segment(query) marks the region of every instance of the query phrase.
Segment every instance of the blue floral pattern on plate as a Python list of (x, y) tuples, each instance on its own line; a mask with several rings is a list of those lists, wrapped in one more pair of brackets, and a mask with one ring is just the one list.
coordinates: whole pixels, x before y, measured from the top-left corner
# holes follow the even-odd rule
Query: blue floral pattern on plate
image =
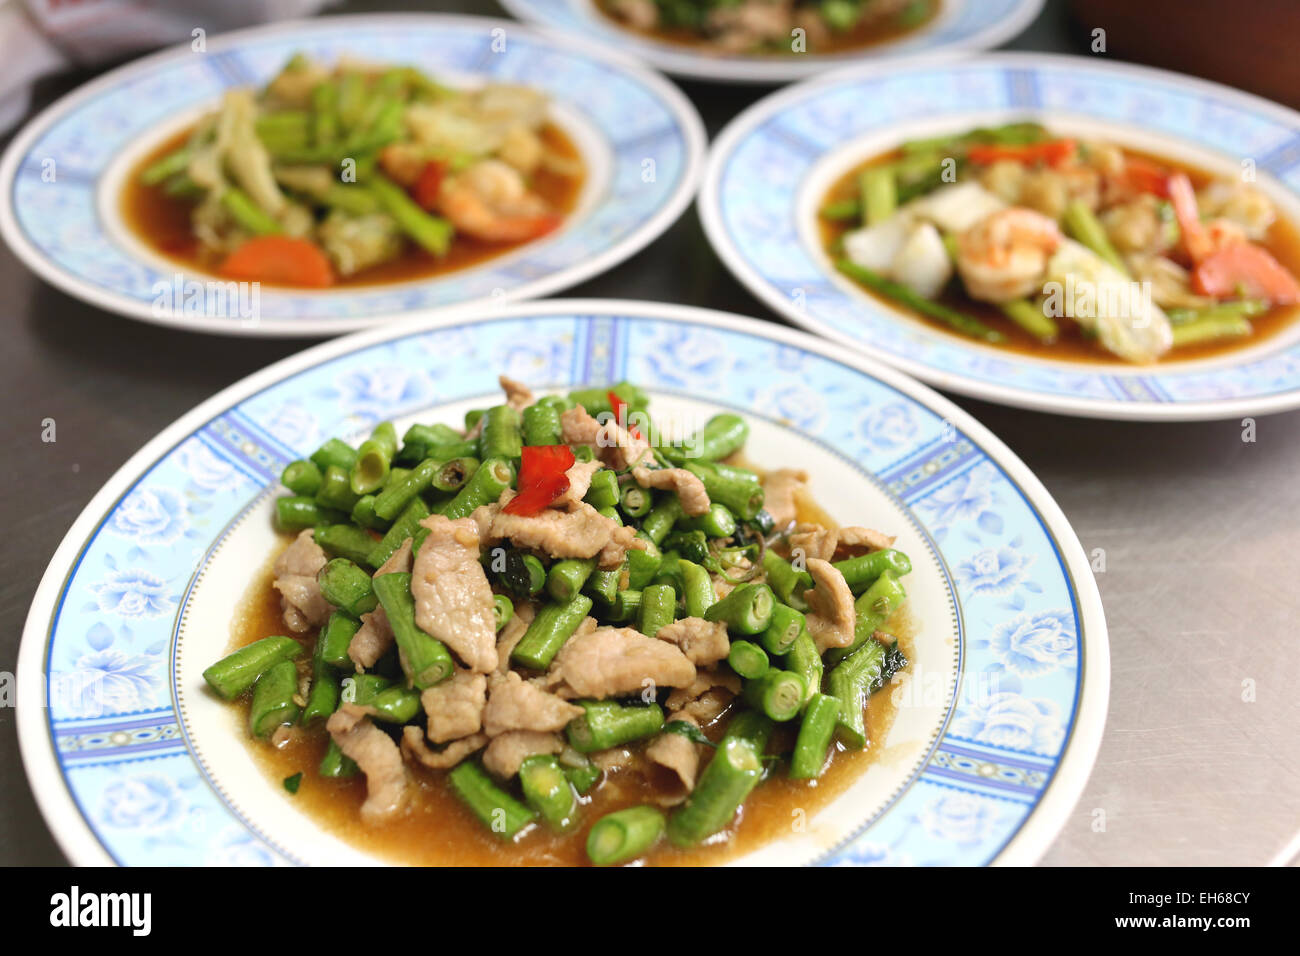
[(1236, 158), (1254, 157), (1258, 170), (1291, 192), (1300, 193), (1300, 114), (1229, 89), (1154, 70), (1110, 66), (1079, 58), (1000, 54), (954, 62), (926, 62), (873, 71), (853, 70), (782, 94), (781, 107), (738, 119), (734, 138), (725, 133), (713, 156), (699, 204), (711, 241), (741, 278), (765, 301), (799, 325), (858, 346), (938, 386), (989, 399), (1072, 414), (1133, 418), (1223, 417), (1283, 409), (1300, 403), (1300, 343), (1280, 345), (1213, 366), (1174, 363), (1146, 368), (1044, 362), (979, 345), (914, 321), (904, 321), (866, 294), (834, 282), (809, 251), (799, 228), (801, 193), (811, 171), (823, 157), (877, 131), (921, 119), (941, 120), (991, 112), (1040, 113), (1049, 125), (1053, 115), (1075, 115), (1142, 128)]
[(104, 850), (122, 864), (294, 862), (251, 830), (204, 775), (180, 730), (169, 663), (189, 581), (201, 570), (208, 551), (276, 480), (284, 463), (310, 452), (323, 436), (492, 391), (503, 358), (535, 386), (564, 387), (630, 378), (653, 390), (684, 392), (680, 369), (661, 359), (682, 354), (709, 388), (688, 393), (776, 420), (835, 451), (885, 489), (931, 538), (949, 569), (964, 636), (960, 650), (966, 683), (989, 681), (988, 692), (958, 693), (949, 704), (949, 723), (906, 786), (858, 835), (823, 858), (831, 864), (980, 864), (995, 859), (1042, 800), (1078, 717), (1084, 635), (1078, 590), (1058, 543), (1020, 485), (973, 439), (923, 403), (865, 372), (750, 325), (743, 331), (689, 318), (669, 320), (652, 309), (574, 313), (561, 302), (516, 308), (506, 317), (392, 335), (305, 367), (224, 408), (135, 474), (132, 486), (101, 515), (61, 587), (50, 620), (31, 622), (28, 639), (48, 637), (43, 660), (51, 691), (47, 725), (64, 783)]
[[(238, 315), (201, 317), (232, 334), (337, 333), (404, 312), (553, 292), (561, 283), (579, 281), (604, 257), (629, 255), (651, 238), (655, 223), (688, 202), (704, 144), (689, 103), (653, 77), (504, 21), (481, 17), (330, 17), (289, 28), (260, 28), (231, 39), (215, 38), (208, 53), (180, 52), (127, 68), (120, 78), (105, 77), (102, 89), (46, 122), (20, 151), (5, 158), (13, 179), (0, 183), (0, 205), (10, 204), (11, 243), (44, 266), (45, 273), (96, 304), (142, 318), (152, 317), (158, 282), (169, 287), (182, 268), (143, 261), (103, 225), (98, 209), (101, 176), (119, 154), (173, 116), (218, 99), (226, 89), (265, 82), (297, 51), (331, 62), (343, 54), (381, 62), (411, 62), (440, 74), (527, 85), (546, 91), (556, 103), (580, 115), (609, 154), (610, 178), (604, 189), (557, 234), (478, 266), (423, 281), (310, 294), (266, 287), (260, 290), (260, 318), (252, 325)], [(53, 183), (45, 180), (51, 160), (57, 175)], [(653, 160), (654, 176), (643, 174)], [(169, 319), (184, 326), (184, 315)]]

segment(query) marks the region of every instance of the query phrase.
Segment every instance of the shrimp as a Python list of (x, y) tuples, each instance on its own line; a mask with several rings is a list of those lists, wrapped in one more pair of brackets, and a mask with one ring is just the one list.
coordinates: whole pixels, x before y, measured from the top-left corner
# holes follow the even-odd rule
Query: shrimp
[(967, 291), (973, 298), (994, 303), (1005, 303), (1039, 291), (1049, 258), (1061, 243), (1062, 236), (1055, 222), (1039, 213), (1021, 207), (1013, 207), (990, 213), (958, 236), (956, 264)]
[(553, 230), (560, 224), (562, 217), (550, 209), (542, 198), (529, 191), (520, 173), (511, 166), (499, 160), (488, 159), (479, 161), (462, 172), (445, 180), (439, 194), (439, 208), (460, 232), (489, 242), (520, 242), (538, 237)]

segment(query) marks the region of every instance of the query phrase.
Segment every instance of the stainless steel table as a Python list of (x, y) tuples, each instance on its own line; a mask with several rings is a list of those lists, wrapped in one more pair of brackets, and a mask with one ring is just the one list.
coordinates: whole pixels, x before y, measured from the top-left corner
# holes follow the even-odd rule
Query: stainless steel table
[[(1242, 441), (1242, 422), (1148, 425), (1065, 419), (958, 399), (1026, 460), (1066, 511), (1086, 549), (1105, 561), (1098, 579), (1110, 627), (1112, 663), (1111, 705), (1104, 742), (1087, 790), (1044, 862), (1051, 864), (1262, 864), (1274, 856), (1300, 829), (1300, 660), (1294, 645), (1300, 602), (1300, 412), (1258, 419), (1255, 442)], [(40, 574), (75, 516), (116, 467), (165, 425), (224, 386), (308, 344), (301, 341), (233, 340), (162, 330), (99, 312), (44, 285), (0, 248), (1, 381), (5, 407), (0, 432), (7, 481), (0, 553), (0, 671), (14, 672), (20, 631)], [(571, 291), (576, 295), (646, 298), (702, 305), (774, 319), (729, 276), (713, 255), (691, 210), (664, 236), (628, 263)], [(0, 864), (53, 864), (63, 860), (40, 816), (19, 765), (12, 709), (0, 710)], [(688, 89), (713, 134), (760, 91), (689, 84)], [(1073, 52), (1063, 10), (1051, 5), (1012, 48)], [(88, 78), (84, 73), (42, 84), (36, 100), (42, 105)], [(494, 4), (464, 0), (428, 7), (495, 13)], [(40, 441), (44, 418), (57, 421), (57, 443)], [(343, 9), (378, 10), (382, 4), (352, 2)]]

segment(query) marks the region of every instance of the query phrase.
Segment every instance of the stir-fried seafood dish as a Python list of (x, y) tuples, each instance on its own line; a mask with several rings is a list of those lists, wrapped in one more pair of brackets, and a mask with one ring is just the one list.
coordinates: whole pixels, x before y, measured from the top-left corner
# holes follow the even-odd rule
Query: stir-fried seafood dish
[(126, 218), (146, 242), (165, 255), (232, 279), (315, 289), (343, 282), (397, 281), (460, 267), (553, 232), (574, 205), (585, 172), (573, 144), (548, 119), (548, 98), (538, 90), (500, 84), (462, 91), (444, 87), (415, 68), (341, 62), (332, 68), (296, 55), (263, 90), (239, 89), (226, 93), (218, 109), (149, 156), (130, 179), (123, 199)]
[(404, 849), (441, 861), (589, 862), (597, 865), (690, 860), (689, 853), (722, 853), (767, 802), (783, 797), (780, 824), (789, 833), (790, 807), (814, 808), (820, 787), (883, 736), (879, 692), (906, 665), (903, 579), (912, 567), (891, 536), (867, 527), (837, 527), (809, 502), (806, 473), (786, 467), (763, 474), (742, 462), (750, 427), (741, 416), (723, 412), (678, 442), (661, 440), (642, 389), (626, 383), (537, 398), (523, 385), (503, 377), (504, 403), (467, 414), (464, 428), (416, 423), (399, 439), (393, 423), (381, 423), (357, 448), (337, 438), (283, 470), (286, 495), (275, 500), (276, 526), (289, 537), (264, 588), (275, 618), (236, 638), (238, 649), (203, 672), (213, 692), (244, 707), (254, 750), (276, 753), (285, 788), (299, 801), (314, 794), (370, 846), (387, 829), (402, 833)]
[(611, 19), (638, 32), (717, 54), (820, 53), (836, 52), (888, 41), (917, 29), (932, 20), (940, 8), (940, 0), (597, 0), (597, 7)]
[(876, 294), (961, 334), (1049, 356), (1111, 357), (1135, 364), (1199, 354), (1266, 335), (1291, 319), (1300, 296), (1300, 248), (1294, 231), (1260, 189), (1243, 178), (1216, 176), (1109, 143), (1056, 136), (1034, 122), (1013, 124), (909, 143), (856, 169), (833, 186), (820, 212), (826, 246), (841, 272)]

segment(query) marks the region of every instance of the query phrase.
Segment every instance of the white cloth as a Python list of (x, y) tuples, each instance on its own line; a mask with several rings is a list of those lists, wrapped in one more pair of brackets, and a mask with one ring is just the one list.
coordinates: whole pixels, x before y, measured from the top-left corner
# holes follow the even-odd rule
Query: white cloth
[(221, 32), (245, 26), (313, 14), (335, 0), (75, 0), (0, 0), (0, 64), (5, 64), (0, 79), (0, 133), (19, 122), (28, 111), (32, 84), (39, 78), (74, 66), (93, 66), (169, 44), (194, 41), (194, 30), (201, 29), (207, 39)]

